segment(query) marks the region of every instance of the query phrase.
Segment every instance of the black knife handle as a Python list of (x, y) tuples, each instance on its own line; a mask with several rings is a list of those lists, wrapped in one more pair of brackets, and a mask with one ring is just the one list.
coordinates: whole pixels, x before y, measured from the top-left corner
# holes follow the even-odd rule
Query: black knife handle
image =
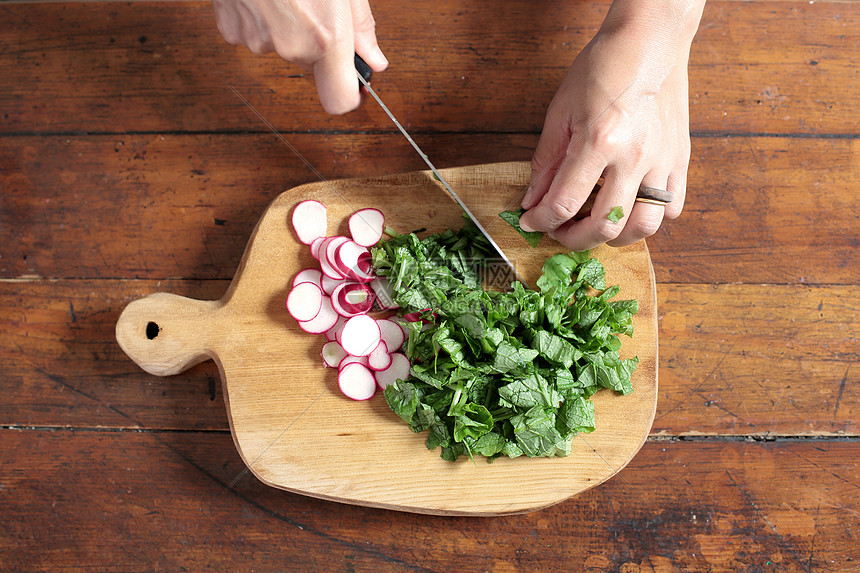
[[(372, 71), (368, 64), (356, 53), (354, 56), (354, 64), (356, 69), (361, 76), (365, 81), (369, 83), (371, 79), (372, 75)], [(359, 89), (361, 86), (361, 82), (359, 82)]]

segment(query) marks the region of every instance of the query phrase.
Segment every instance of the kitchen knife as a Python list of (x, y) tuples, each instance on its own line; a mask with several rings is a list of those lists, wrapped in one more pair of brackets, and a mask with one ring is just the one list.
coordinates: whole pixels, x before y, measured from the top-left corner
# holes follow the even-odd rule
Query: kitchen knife
[(355, 64), (359, 81), (388, 116), (430, 169), (436, 179), (440, 181), (449, 195), (461, 208), (486, 239), (504, 263), (509, 267), (516, 279), (525, 285), (529, 284), (520, 276), (515, 267), (482, 225), (441, 174), (388, 108), (369, 84), (370, 70), (366, 63), (356, 53), (355, 58)]

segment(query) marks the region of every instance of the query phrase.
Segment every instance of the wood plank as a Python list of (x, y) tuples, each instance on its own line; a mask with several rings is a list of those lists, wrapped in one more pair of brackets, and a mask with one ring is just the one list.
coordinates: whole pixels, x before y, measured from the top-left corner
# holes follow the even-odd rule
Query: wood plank
[[(860, 434), (860, 370), (857, 366), (860, 349), (856, 334), (860, 329), (860, 294), (856, 286), (702, 285), (660, 284), (657, 289), (660, 349), (658, 406), (652, 433), (662, 435), (726, 434), (731, 435), (814, 435), (855, 436)], [(170, 292), (204, 300), (218, 300), (228, 287), (226, 281), (54, 281), (0, 282), (0, 394), (0, 425), (176, 429), (227, 429), (220, 377), (211, 361), (178, 376), (159, 378), (144, 373), (121, 352), (114, 339), (114, 328), (119, 314), (128, 302), (154, 292)]]
[(125, 356), (115, 340), (116, 321), (125, 305), (156, 290), (163, 289), (201, 299), (218, 299), (227, 288), (227, 281), (175, 281), (153, 282), (127, 281), (40, 281), (36, 282), (0, 282), (0, 325), (3, 331), (0, 344), (0, 385), (4, 398), (0, 403), (0, 425), (31, 426), (53, 426), (180, 429), (228, 429), (219, 371), (212, 361), (199, 365), (179, 377), (159, 378), (147, 374)]
[[(0, 277), (111, 278), (154, 278), (231, 279), (253, 228), (272, 199), (285, 190), (318, 178), (272, 134), (212, 134), (39, 137), (0, 137), (0, 167), (5, 191), (0, 196)], [(858, 140), (724, 137), (694, 139), (686, 213), (648, 240), (658, 282), (691, 283), (795, 283), (856, 284), (860, 262), (860, 173), (855, 169), (860, 155)], [(392, 174), (425, 168), (420, 159), (399, 134), (334, 135), (292, 134), (288, 139), (326, 179)], [(528, 159), (536, 139), (532, 135), (449, 134), (421, 137), (421, 142), (440, 167)]]
[[(226, 44), (219, 36), (209, 2), (95, 3), (3, 4), (0, 63), (5, 81), (0, 89), (1, 131), (5, 133), (64, 133), (256, 130), (260, 125), (228, 87), (230, 81), (281, 131), (393, 129), (376, 105), (337, 119), (325, 115), (317, 102), (311, 79), (296, 67), (273, 56), (261, 58)], [(550, 3), (536, 12), (529, 2), (507, 0), (488, 19), (484, 2), (418, 0), (405, 12), (397, 0), (374, 1), (380, 41), (392, 62), (390, 70), (377, 76), (375, 84), (405, 125), (416, 131), (467, 131), (540, 132), (546, 108), (569, 64), (598, 28), (609, 1)], [(852, 58), (860, 38), (860, 6), (856, 3), (800, 2), (742, 2), (714, 0), (708, 3), (691, 58), (691, 126), (694, 132), (841, 134), (857, 136), (860, 102), (843, 94), (857, 92), (859, 72)], [(511, 38), (518, 38), (517, 50), (509, 49)]]
[(794, 285), (670, 285), (658, 285), (660, 359), (658, 410), (651, 431), (656, 434), (711, 434), (815, 435), (819, 434), (858, 435), (860, 428), (856, 422), (860, 411), (860, 342), (855, 334), (860, 331), (860, 288)]
[(0, 558), (10, 570), (66, 571), (83, 567), (105, 571), (231, 569), (280, 570), (287, 562), (293, 570), (408, 571), (557, 571), (562, 564), (579, 564), (583, 570), (644, 571), (848, 571), (860, 558), (857, 521), (858, 443), (778, 442), (774, 443), (712, 442), (650, 442), (614, 480), (556, 506), (529, 514), (488, 519), (432, 517), (336, 504), (274, 490), (244, 473), (229, 436), (223, 433), (136, 433), (0, 430), (0, 525)]

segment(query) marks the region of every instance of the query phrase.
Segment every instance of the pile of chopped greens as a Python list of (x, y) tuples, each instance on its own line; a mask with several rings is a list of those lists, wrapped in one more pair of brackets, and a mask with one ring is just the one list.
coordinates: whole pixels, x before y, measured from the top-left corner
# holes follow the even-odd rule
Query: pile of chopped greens
[(549, 457), (570, 455), (572, 438), (579, 433), (595, 429), (595, 412), (590, 397), (602, 387), (624, 394), (634, 391), (629, 378), (637, 366), (638, 358), (620, 359), (620, 334), (633, 335), (633, 316), (638, 310), (637, 300), (610, 301), (620, 290), (618, 286), (606, 287), (603, 265), (587, 253), (557, 254), (546, 260), (535, 292), (514, 281), (509, 292), (482, 289), (483, 264), (491, 257), (492, 248), (469, 221), (457, 232), (450, 230), (420, 239), (414, 233), (398, 235), (389, 229), (390, 238), (372, 249), (375, 273), (388, 279), (402, 314), (411, 313), (422, 320), (402, 323), (409, 333), (403, 349), (412, 364), (410, 377), (388, 386), (383, 393), (390, 408), (417, 432), (428, 431), (427, 449), (441, 448), (441, 458), (454, 462), (460, 455), (494, 457)]

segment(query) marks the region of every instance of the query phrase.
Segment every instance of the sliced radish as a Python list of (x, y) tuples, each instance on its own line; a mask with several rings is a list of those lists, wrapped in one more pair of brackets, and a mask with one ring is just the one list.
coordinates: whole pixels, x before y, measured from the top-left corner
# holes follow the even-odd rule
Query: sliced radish
[(375, 296), (372, 290), (365, 284), (353, 282), (344, 282), (334, 289), (331, 295), (332, 303), (335, 309), (341, 316), (350, 317), (366, 313), (372, 308)]
[(370, 256), (371, 256), (367, 248), (359, 245), (353, 241), (348, 240), (340, 245), (335, 252), (335, 266), (344, 273), (348, 277), (361, 282), (370, 282), (374, 277), (371, 267), (367, 262)]
[(310, 245), (316, 238), (325, 236), (327, 229), (327, 221), (326, 208), (322, 203), (312, 200), (308, 200), (300, 203), (293, 209), (292, 218), (292, 225), (300, 241), (305, 244)]
[[(331, 304), (329, 297), (323, 296), (320, 311), (314, 318), (308, 321), (299, 322), (299, 326), (305, 331), (312, 334), (322, 334), (334, 326), (337, 321), (339, 315), (335, 311)], [(312, 284), (310, 283), (301, 283), (304, 284)]]
[(357, 265), (359, 270), (369, 275), (374, 276), (372, 261), (372, 255), (369, 250), (360, 254), (357, 261)]
[(295, 286), (301, 283), (308, 282), (315, 284), (322, 289), (321, 278), (322, 280), (322, 275), (321, 270), (309, 268), (301, 271), (294, 277), (293, 286)]
[(286, 305), (289, 312), (297, 321), (304, 322), (313, 319), (320, 312), (324, 295), (321, 288), (317, 285), (311, 282), (303, 282), (294, 286), (287, 297)]
[(393, 290), (387, 278), (383, 277), (376, 277), (369, 284), (376, 295), (377, 303), (382, 310), (395, 309), (400, 307), (393, 299)]
[(365, 356), (356, 356), (348, 355), (342, 359), (338, 366), (339, 369), (341, 369), (347, 365), (353, 363), (358, 363), (368, 367), (368, 358)]
[(325, 366), (328, 367), (335, 368), (339, 367), (340, 363), (347, 355), (345, 350), (340, 345), (340, 344), (334, 341), (331, 341), (322, 346), (321, 355)]
[(384, 390), (389, 385), (393, 383), (397, 380), (405, 380), (409, 377), (410, 371), (410, 363), (408, 358), (402, 353), (393, 353), (391, 356), (392, 362), (390, 366), (384, 370), (375, 373), (376, 381), (380, 388)]
[(338, 265), (335, 255), (339, 246), (351, 239), (341, 236), (338, 236), (327, 239), (320, 249), (320, 261), (321, 267), (324, 273), (336, 279), (346, 278), (347, 274), (345, 270)]
[(325, 255), (327, 247), (336, 237), (328, 237), (320, 244), (319, 251), (320, 256), (319, 261), (323, 275), (335, 280), (343, 280), (343, 275), (340, 271), (330, 264)]
[(320, 236), (313, 240), (310, 246), (311, 253), (314, 259), (319, 260), (320, 256), (320, 246), (327, 237)]
[(335, 288), (346, 281), (346, 279), (335, 279), (323, 274), (321, 282), (321, 286), (326, 294), (331, 295)]
[(368, 247), (375, 245), (381, 238), (383, 233), (385, 218), (382, 212), (377, 209), (361, 209), (351, 215), (348, 221), (351, 236), (354, 241), (361, 246)]
[(345, 396), (355, 400), (366, 400), (372, 397), (375, 393), (377, 385), (373, 374), (365, 365), (358, 363), (351, 363), (340, 369), (338, 377), (338, 385)]
[(345, 316), (339, 315), (336, 323), (328, 330), (324, 333), (328, 341), (337, 341), (340, 333), (347, 319)]
[(384, 370), (390, 366), (392, 362), (392, 359), (385, 341), (380, 341), (379, 345), (368, 355), (368, 365), (371, 370), (378, 371)]
[(402, 346), (405, 340), (405, 333), (400, 325), (388, 319), (380, 319), (376, 321), (380, 329), (382, 342), (385, 343), (389, 351), (394, 352), (398, 351)]
[(375, 319), (365, 314), (361, 314), (348, 319), (344, 326), (340, 336), (340, 344), (348, 354), (355, 356), (366, 356), (374, 350), (381, 340), (381, 334), (380, 329)]

